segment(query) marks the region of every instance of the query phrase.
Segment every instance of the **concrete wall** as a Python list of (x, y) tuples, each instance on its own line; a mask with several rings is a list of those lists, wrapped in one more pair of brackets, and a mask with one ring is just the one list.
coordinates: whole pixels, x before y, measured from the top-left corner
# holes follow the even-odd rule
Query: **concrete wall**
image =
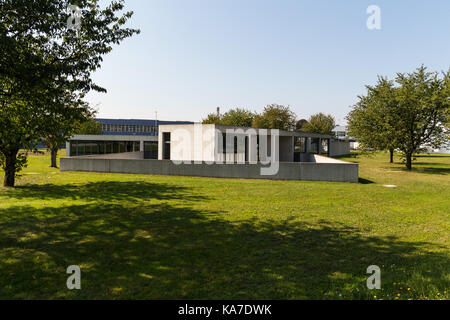
[(73, 158), (62, 158), (60, 166), (62, 171), (75, 171), (138, 174), (165, 175), (210, 177), (225, 178), (254, 179), (288, 180), (324, 181), (341, 182), (358, 182), (358, 165), (356, 164), (339, 161), (330, 163), (279, 163), (279, 173), (273, 176), (262, 176), (261, 171), (262, 165), (240, 164), (216, 164), (210, 165), (204, 164), (186, 164), (176, 165), (171, 161), (161, 160), (110, 159), (90, 157), (77, 157)]
[(350, 143), (349, 141), (345, 141), (337, 140), (332, 139), (330, 143), (330, 151), (329, 156), (331, 157), (348, 155), (351, 153), (350, 148)]
[[(158, 160), (163, 160), (163, 141), (164, 133), (171, 133), (171, 154), (170, 159), (175, 161), (216, 162), (237, 163), (242, 164), (246, 162), (246, 155), (245, 142), (247, 137), (248, 142), (247, 157), (248, 161), (256, 161), (256, 136), (264, 131), (267, 135), (267, 154), (273, 157), (274, 160), (284, 162), (294, 162), (294, 136), (303, 135), (300, 133), (280, 131), (278, 147), (273, 145), (271, 130), (213, 125), (194, 124), (195, 125), (162, 125), (158, 128), (160, 133), (158, 142), (159, 148)], [(226, 134), (226, 147), (227, 153), (223, 154), (223, 134)], [(238, 140), (238, 145), (237, 152), (234, 154), (234, 140), (236, 136)], [(279, 151), (272, 154), (272, 149)]]
[(294, 137), (281, 136), (279, 142), (279, 161), (282, 162), (294, 162)]

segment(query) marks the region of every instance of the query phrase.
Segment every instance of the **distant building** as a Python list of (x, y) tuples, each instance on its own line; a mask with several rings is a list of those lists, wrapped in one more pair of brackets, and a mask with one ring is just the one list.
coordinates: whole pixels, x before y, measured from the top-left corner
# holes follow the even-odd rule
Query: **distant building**
[(131, 119), (128, 120), (124, 119), (112, 119), (96, 118), (97, 122), (99, 122), (102, 127), (102, 134), (107, 135), (137, 135), (154, 136), (158, 136), (158, 129), (159, 125), (166, 125), (189, 124), (193, 124), (193, 122), (183, 121), (167, 121), (153, 120)]
[(337, 139), (347, 139), (347, 127), (343, 126), (336, 126), (334, 130), (333, 131)]
[(110, 119), (98, 118), (97, 121), (102, 127), (102, 133), (99, 135), (74, 135), (66, 144), (66, 154), (69, 156), (78, 156), (102, 154), (114, 154), (134, 152), (145, 152), (146, 157), (150, 159), (156, 159), (158, 156), (158, 129), (160, 125), (182, 125), (193, 124), (193, 122), (183, 121), (162, 121), (158, 120), (126, 119)]
[(349, 129), (345, 126), (341, 126), (337, 125), (333, 131), (335, 135), (336, 139), (341, 140), (345, 140), (350, 142), (350, 146), (351, 150), (357, 150), (359, 147), (359, 143), (357, 139), (352, 137), (349, 137), (348, 130)]

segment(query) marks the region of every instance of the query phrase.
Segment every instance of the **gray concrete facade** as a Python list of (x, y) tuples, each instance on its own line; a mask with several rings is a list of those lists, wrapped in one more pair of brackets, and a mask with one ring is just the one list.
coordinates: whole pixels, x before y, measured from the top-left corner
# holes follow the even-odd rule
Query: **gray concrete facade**
[(350, 142), (349, 140), (341, 140), (333, 139), (330, 144), (330, 149), (329, 156), (332, 157), (349, 155), (351, 153)]
[[(209, 124), (191, 124), (189, 125), (163, 125), (159, 126), (158, 155), (158, 160), (189, 161), (251, 163), (257, 158), (255, 154), (258, 141), (260, 145), (263, 141), (267, 147), (267, 154), (277, 161), (284, 162), (295, 162), (295, 141), (301, 138), (305, 140), (305, 149), (302, 153), (308, 154), (313, 153), (321, 154), (326, 153), (330, 156), (337, 156), (350, 154), (350, 143), (336, 140), (330, 135), (288, 131), (228, 126)], [(272, 150), (278, 150), (271, 156)], [(271, 139), (276, 134), (277, 139)], [(273, 147), (273, 142), (278, 144)]]
[[(331, 156), (345, 155), (350, 153), (350, 145), (348, 141), (335, 140), (332, 136), (318, 134), (214, 125), (191, 124), (187, 125), (160, 125), (159, 136), (131, 136), (127, 135), (75, 136), (67, 143), (67, 158), (61, 159), (61, 170), (114, 173), (164, 175), (189, 176), (227, 178), (322, 181), (343, 182), (358, 182), (358, 165), (322, 156), (324, 152)], [(79, 152), (78, 143), (86, 140), (88, 145), (92, 145), (97, 152)], [(149, 160), (157, 157), (149, 157), (147, 147), (156, 146), (156, 152), (159, 160)], [(124, 146), (129, 151), (105, 149), (112, 143)], [(277, 169), (267, 176), (267, 168), (274, 164)], [(73, 148), (80, 156), (74, 156), (69, 153)]]
[(62, 171), (75, 171), (109, 173), (141, 174), (158, 175), (189, 176), (221, 178), (256, 179), (281, 180), (327, 181), (334, 182), (350, 182), (354, 183), (358, 182), (358, 164), (345, 162), (315, 155), (311, 155), (311, 162), (294, 163), (290, 162), (280, 163), (278, 174), (271, 176), (265, 176), (261, 175), (262, 164), (208, 164), (204, 163), (200, 164), (182, 164), (178, 165), (169, 160), (149, 160), (139, 159), (137, 152), (131, 155), (127, 156), (122, 155), (129, 158), (118, 159), (113, 156), (108, 157), (92, 156), (62, 158), (60, 166)]

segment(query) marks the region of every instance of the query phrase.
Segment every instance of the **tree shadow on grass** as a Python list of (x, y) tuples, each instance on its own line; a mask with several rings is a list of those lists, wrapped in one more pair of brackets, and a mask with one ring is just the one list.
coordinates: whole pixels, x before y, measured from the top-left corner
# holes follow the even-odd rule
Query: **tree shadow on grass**
[(19, 186), (12, 190), (7, 190), (9, 196), (18, 200), (33, 199), (51, 200), (60, 199), (70, 199), (74, 200), (81, 199), (96, 201), (123, 201), (153, 199), (165, 200), (180, 199), (195, 201), (207, 200), (202, 196), (193, 194), (191, 188), (183, 187), (160, 183), (154, 183), (143, 181), (102, 181), (100, 182), (90, 182), (82, 184), (66, 184), (62, 185), (48, 184)]
[(414, 163), (413, 166), (412, 170), (408, 170), (408, 169), (403, 167), (399, 167), (395, 168), (396, 167), (389, 168), (389, 170), (394, 171), (407, 172), (411, 172), (425, 174), (446, 175), (450, 175), (450, 167), (445, 167), (445, 165), (443, 164), (421, 163)]
[(425, 173), (429, 174), (444, 175), (449, 175), (450, 173), (450, 168), (445, 168), (427, 167), (424, 167), (420, 168), (414, 169), (415, 172)]
[(450, 154), (448, 155), (436, 154), (438, 155), (429, 154), (431, 155), (414, 155), (415, 158), (450, 158)]
[[(383, 285), (386, 289), (394, 282), (406, 281), (412, 272), (426, 273), (418, 290), (426, 291), (430, 285), (445, 290), (450, 285), (448, 276), (449, 257), (438, 251), (444, 249), (428, 243), (401, 241), (395, 237), (382, 238), (365, 236), (355, 227), (323, 221), (311, 225), (290, 219), (283, 221), (264, 220), (228, 221), (222, 212), (200, 211), (187, 206), (178, 208), (167, 204), (160, 205), (140, 204), (134, 205), (97, 203), (84, 205), (74, 205), (58, 208), (49, 207), (37, 209), (24, 205), (3, 209), (0, 216), (0, 298), (7, 299), (303, 299), (366, 298), (372, 294), (366, 290), (366, 268), (371, 265), (379, 265), (383, 272)], [(78, 264), (82, 270), (82, 291), (69, 291), (66, 287), (66, 267)]]

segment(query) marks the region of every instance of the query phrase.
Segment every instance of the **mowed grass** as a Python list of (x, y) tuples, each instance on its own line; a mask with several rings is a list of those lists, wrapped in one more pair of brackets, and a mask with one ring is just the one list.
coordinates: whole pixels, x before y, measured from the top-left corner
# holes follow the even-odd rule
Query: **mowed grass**
[[(17, 189), (0, 189), (0, 298), (5, 299), (426, 299), (449, 299), (450, 277), (449, 235), (450, 225), (450, 155), (417, 156), (414, 171), (405, 171), (400, 160), (394, 165), (387, 164), (388, 154), (371, 156), (355, 154), (345, 160), (360, 162), (360, 184), (292, 181), (265, 181), (134, 175), (62, 172), (49, 168), (49, 156), (31, 156), (29, 166), (19, 180)], [(66, 286), (66, 268), (71, 265), (80, 265), (82, 272), (82, 290), (69, 291)], [(366, 269), (371, 265), (379, 265), (382, 273), (382, 290), (368, 290)], [(398, 188), (384, 188), (389, 184)]]

